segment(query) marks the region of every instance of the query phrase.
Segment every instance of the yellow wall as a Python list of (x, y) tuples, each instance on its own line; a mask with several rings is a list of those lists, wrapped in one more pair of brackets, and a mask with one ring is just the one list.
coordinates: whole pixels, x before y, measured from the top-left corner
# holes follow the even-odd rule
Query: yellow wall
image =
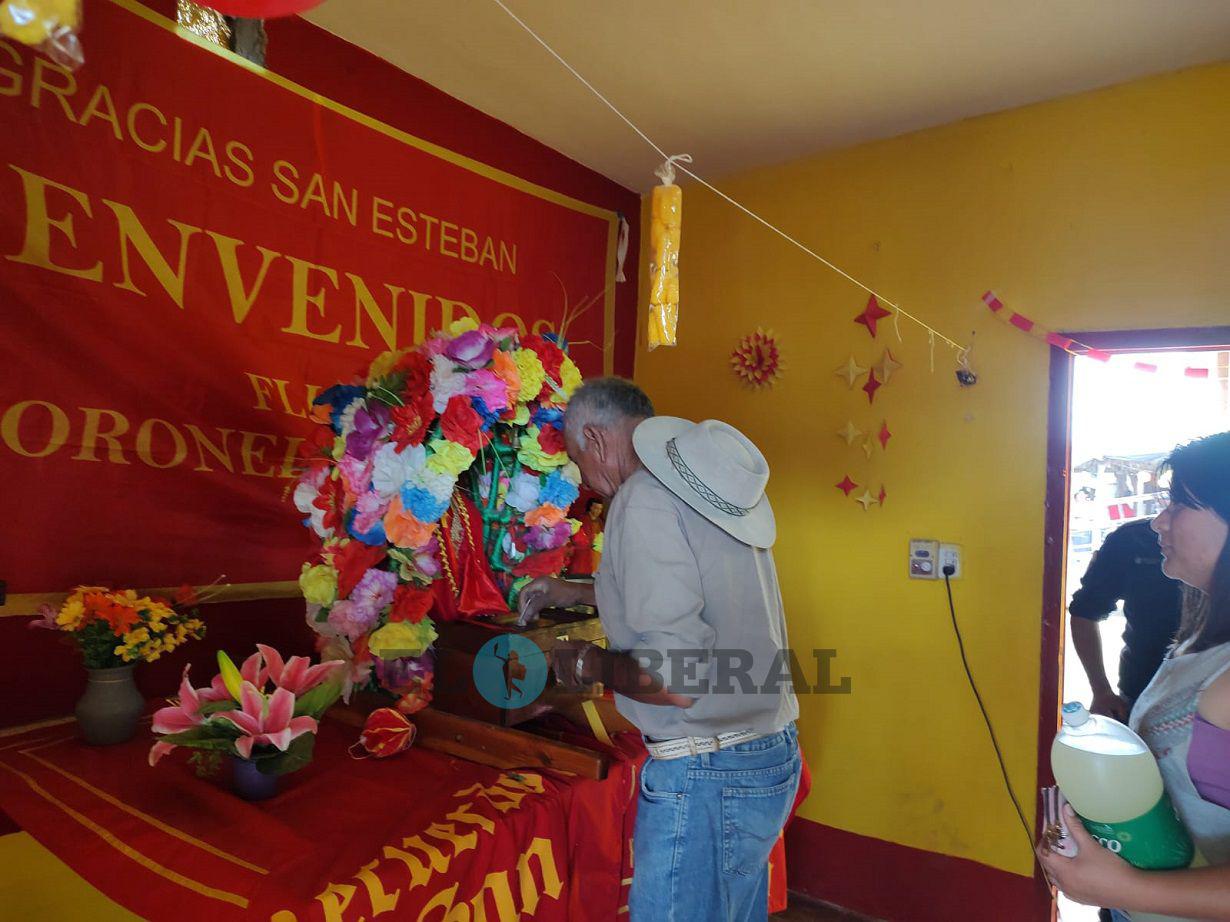
[[(696, 418), (719, 417), (738, 425), (761, 445), (773, 468), (770, 492), (779, 520), (777, 556), (794, 647), (838, 649), (838, 665), (853, 679), (853, 694), (802, 699), (801, 736), (816, 782), (802, 815), (842, 829), (1030, 874), (1031, 859), (957, 656), (941, 583), (909, 581), (905, 576), (906, 540), (913, 535), (961, 542), (967, 576), (954, 586), (967, 649), (1005, 751), (1012, 779), (1032, 822), (1036, 766), (1048, 349), (989, 315), (978, 296), (993, 287), (1008, 304), (1059, 330), (1230, 324), (1230, 65), (1219, 64), (976, 119), (730, 178), (721, 187), (957, 340), (977, 331), (974, 361), (981, 381), (969, 392), (956, 387), (950, 353), (938, 348), (931, 375), (925, 334), (903, 320), (899, 345), (889, 324), (875, 343), (852, 320), (866, 296), (698, 187), (685, 188), (680, 346), (638, 355), (637, 376), (663, 412)], [(726, 368), (732, 345), (760, 324), (777, 332), (787, 365), (785, 378), (769, 394), (743, 391)], [(906, 365), (869, 407), (861, 390), (848, 391), (832, 371), (852, 352), (867, 366), (887, 344)], [(865, 430), (887, 420), (895, 438), (869, 462), (833, 434), (849, 419)], [(886, 507), (866, 513), (832, 486), (847, 472), (858, 482), (888, 488)]]

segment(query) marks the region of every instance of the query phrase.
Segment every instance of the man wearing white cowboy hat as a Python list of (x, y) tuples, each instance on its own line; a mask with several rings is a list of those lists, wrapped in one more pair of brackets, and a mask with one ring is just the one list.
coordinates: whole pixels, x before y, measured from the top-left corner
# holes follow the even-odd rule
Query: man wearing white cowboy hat
[(616, 706), (644, 735), (650, 754), (642, 772), (634, 845), (634, 874), (629, 901), (632, 922), (676, 922), (765, 919), (767, 915), (768, 856), (794, 802), (801, 765), (794, 725), (799, 709), (790, 683), (784, 615), (772, 554), (776, 525), (765, 491), (770, 471), (762, 454), (741, 432), (724, 423), (655, 416), (649, 398), (631, 382), (608, 377), (587, 382), (573, 395), (564, 418), (567, 447), (587, 486), (610, 500), (600, 572), (593, 586), (542, 578), (528, 585), (519, 598), (523, 624), (548, 605), (596, 604), (611, 650), (579, 642), (562, 643), (551, 655), (556, 674), (567, 684), (605, 683), (616, 692)]

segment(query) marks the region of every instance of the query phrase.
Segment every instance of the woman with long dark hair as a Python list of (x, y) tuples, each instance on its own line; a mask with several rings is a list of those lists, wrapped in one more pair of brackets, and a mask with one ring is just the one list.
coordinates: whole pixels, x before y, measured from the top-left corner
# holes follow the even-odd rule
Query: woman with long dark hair
[(1196, 845), (1200, 867), (1174, 871), (1140, 871), (1096, 843), (1071, 811), (1064, 818), (1080, 852), (1072, 859), (1039, 848), (1040, 859), (1054, 883), (1072, 899), (1095, 905), (1125, 907), (1115, 912), (1116, 919), (1131, 919), (1131, 911), (1201, 919), (1230, 920), (1230, 431), (1179, 446), (1165, 462), (1171, 474), (1170, 506), (1153, 521), (1164, 554), (1163, 572), (1189, 586), (1182, 623), (1172, 651), (1133, 708), (1131, 724), (1157, 758), (1167, 793)]

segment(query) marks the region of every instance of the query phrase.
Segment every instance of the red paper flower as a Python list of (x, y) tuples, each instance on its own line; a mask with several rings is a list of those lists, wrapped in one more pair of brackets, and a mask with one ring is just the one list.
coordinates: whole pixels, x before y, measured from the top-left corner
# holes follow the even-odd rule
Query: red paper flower
[(338, 530), (342, 528), (344, 516), (345, 488), (341, 478), (326, 477), (316, 497), (313, 501), (313, 505), (324, 512), (322, 525), (326, 529)]
[(381, 562), (387, 556), (385, 547), (370, 546), (356, 540), (351, 540), (346, 544), (334, 549), (332, 563), (338, 574), (338, 599), (346, 599), (367, 570)]
[(411, 351), (402, 356), (394, 366), (393, 371), (397, 373), (406, 373), (406, 378), (403, 387), (403, 393), (411, 398), (418, 398), (429, 391), (432, 366), (431, 361), (426, 355), (418, 351)]
[(535, 554), (527, 557), (513, 569), (514, 575), (536, 577), (551, 575), (562, 571), (566, 562), (566, 555), (570, 548), (566, 545), (559, 548)]
[(427, 615), (433, 605), (433, 596), (431, 592), (408, 583), (403, 583), (397, 587), (388, 617), (389, 622), (407, 621), (414, 624), (420, 623)]
[(394, 428), (392, 438), (399, 452), (404, 451), (407, 447), (422, 444), (428, 429), (435, 416), (430, 392), (425, 392), (420, 396), (402, 406), (391, 407), (390, 413)]
[(468, 397), (458, 395), (450, 399), (441, 418), (441, 431), (445, 439), (461, 444), (475, 454), (490, 440), (482, 430), (483, 420), (474, 409)]
[(538, 442), (544, 454), (555, 454), (567, 451), (562, 431), (554, 426), (545, 423), (540, 429), (538, 437)]
[(743, 338), (730, 355), (730, 363), (734, 372), (746, 386), (757, 388), (771, 385), (781, 374), (780, 354), (772, 331), (759, 330)]

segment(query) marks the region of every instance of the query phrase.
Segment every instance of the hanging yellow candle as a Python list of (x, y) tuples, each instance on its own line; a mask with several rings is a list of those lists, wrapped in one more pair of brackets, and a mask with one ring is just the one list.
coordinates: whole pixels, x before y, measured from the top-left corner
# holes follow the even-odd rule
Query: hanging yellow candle
[(13, 38), (24, 44), (37, 46), (54, 38), (61, 30), (76, 30), (80, 22), (80, 0), (0, 0), (0, 35)]
[(648, 330), (648, 348), (652, 350), (660, 345), (675, 345), (679, 306), (679, 272), (678, 265), (681, 237), (682, 189), (673, 183), (674, 171), (672, 163), (668, 160), (657, 172), (663, 183), (654, 188), (652, 195), (650, 241), (651, 254), (650, 273), (650, 310)]

